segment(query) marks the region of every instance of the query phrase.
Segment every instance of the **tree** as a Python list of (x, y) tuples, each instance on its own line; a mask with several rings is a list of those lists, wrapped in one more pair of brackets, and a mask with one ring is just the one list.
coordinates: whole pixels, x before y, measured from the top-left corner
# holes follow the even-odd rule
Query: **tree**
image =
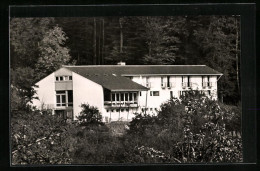
[(42, 40), (45, 34), (54, 24), (54, 19), (52, 18), (11, 18), (10, 21), (10, 46), (11, 66), (12, 68), (21, 67), (30, 67), (34, 69), (35, 68), (34, 64), (37, 62), (39, 55), (38, 43)]
[(13, 111), (16, 110), (23, 110), (21, 111), (27, 110), (27, 103), (32, 101), (30, 100), (32, 100), (35, 93), (34, 87), (34, 70), (28, 67), (24, 68), (21, 68), (11, 69), (11, 77), (10, 75), (11, 83), (11, 89), (10, 93), (11, 93), (10, 99), (11, 105), (11, 112), (12, 116), (14, 114)]
[(40, 54), (39, 53), (39, 58), (36, 64), (34, 65), (36, 66), (35, 70), (37, 73), (37, 80), (38, 80), (46, 76), (56, 70), (60, 68), (63, 64), (67, 64), (68, 63), (70, 59), (69, 50), (67, 47), (64, 47), (65, 42), (67, 38), (61, 28), (57, 26), (56, 26), (45, 33), (43, 39), (40, 41), (38, 46)]
[(82, 111), (81, 111), (79, 116), (77, 117), (81, 126), (98, 125), (103, 125), (102, 119), (102, 115), (101, 114), (97, 108), (93, 106), (91, 106), (88, 104), (82, 104), (81, 107), (82, 107)]

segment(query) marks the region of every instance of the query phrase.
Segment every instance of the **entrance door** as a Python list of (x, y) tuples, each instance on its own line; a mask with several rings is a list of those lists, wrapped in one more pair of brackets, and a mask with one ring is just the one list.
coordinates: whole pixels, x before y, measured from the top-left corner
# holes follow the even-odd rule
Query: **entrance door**
[(56, 110), (55, 113), (57, 116), (63, 119), (67, 119), (66, 118), (65, 110)]

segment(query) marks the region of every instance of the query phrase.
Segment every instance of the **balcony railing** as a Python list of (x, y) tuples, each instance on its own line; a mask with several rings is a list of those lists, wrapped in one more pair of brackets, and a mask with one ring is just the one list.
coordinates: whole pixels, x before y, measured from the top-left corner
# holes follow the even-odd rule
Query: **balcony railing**
[(208, 87), (210, 88), (213, 87), (214, 83), (212, 82), (204, 82), (203, 81), (202, 86), (204, 89)]
[(58, 108), (67, 107), (73, 107), (73, 102), (69, 102), (67, 103), (56, 103), (56, 107)]
[(120, 101), (122, 102), (118, 101), (104, 101), (104, 106), (107, 107), (138, 107), (138, 102), (136, 101)]

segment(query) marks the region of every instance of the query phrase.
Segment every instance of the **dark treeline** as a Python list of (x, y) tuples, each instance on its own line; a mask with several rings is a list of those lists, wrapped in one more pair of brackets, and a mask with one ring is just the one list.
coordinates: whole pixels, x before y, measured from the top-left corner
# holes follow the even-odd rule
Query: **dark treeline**
[[(124, 61), (128, 65), (143, 65), (152, 64), (157, 65), (161, 64), (182, 65), (206, 65), (224, 74), (219, 81), (219, 85), (218, 90), (220, 99), (227, 103), (237, 104), (240, 100), (240, 79), (239, 75), (240, 47), (240, 18), (236, 16), (192, 16), (158, 17), (145, 16), (143, 17), (100, 17), (78, 18), (12, 18), (10, 24), (10, 39), (11, 61), (11, 68), (15, 76), (23, 70), (24, 75), (30, 75), (35, 82), (57, 69), (63, 64), (70, 65), (106, 65), (115, 64), (120, 61)], [(16, 81), (13, 79), (12, 84), (20, 88)]]

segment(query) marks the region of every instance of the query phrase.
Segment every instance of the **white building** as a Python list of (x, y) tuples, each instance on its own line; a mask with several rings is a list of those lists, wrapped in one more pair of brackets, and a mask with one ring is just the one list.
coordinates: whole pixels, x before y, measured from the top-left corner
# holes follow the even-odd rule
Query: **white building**
[(172, 97), (179, 97), (190, 89), (197, 90), (210, 95), (217, 100), (217, 82), (222, 74), (204, 65), (125, 65), (122, 62), (121, 65), (71, 66), (64, 66), (38, 82), (38, 87), (36, 90), (39, 100), (34, 100), (33, 105), (40, 109), (52, 109), (53, 113), (57, 114), (67, 119), (76, 119), (82, 109), (80, 105), (84, 103), (97, 107), (101, 113), (105, 122), (121, 120), (131, 120), (135, 112), (141, 112), (145, 110), (149, 114), (156, 113), (162, 103), (167, 101)]

